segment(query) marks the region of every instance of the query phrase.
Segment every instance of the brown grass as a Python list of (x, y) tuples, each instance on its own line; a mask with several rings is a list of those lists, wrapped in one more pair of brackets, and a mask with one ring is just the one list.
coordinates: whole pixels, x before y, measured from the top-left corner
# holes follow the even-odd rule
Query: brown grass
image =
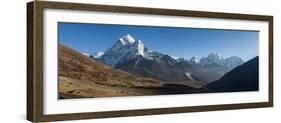
[(82, 54), (64, 46), (60, 45), (59, 48), (59, 90), (61, 98), (70, 98), (93, 97), (101, 97), (116, 96), (139, 95), (131, 92), (123, 89), (126, 88), (150, 88), (163, 86), (162, 85), (159, 80), (154, 79), (135, 76), (123, 71), (111, 68), (111, 67), (96, 61), (95, 60), (83, 55)]

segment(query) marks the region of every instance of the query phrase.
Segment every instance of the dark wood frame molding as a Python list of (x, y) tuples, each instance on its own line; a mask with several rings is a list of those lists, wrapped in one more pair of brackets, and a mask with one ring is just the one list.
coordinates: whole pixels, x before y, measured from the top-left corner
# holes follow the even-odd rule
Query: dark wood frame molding
[[(242, 109), (248, 108), (271, 107), (273, 106), (273, 16), (257, 15), (240, 14), (226, 13), (208, 12), (196, 11), (178, 10), (164, 9), (146, 8), (134, 7), (116, 6), (102, 5), (86, 4), (74, 3), (52, 2), (40, 1), (35, 1), (27, 3), (27, 120), (34, 122), (60, 121), (65, 120), (77, 120), (84, 119), (103, 118), (114, 117), (131, 116), (148, 115), (163, 114), (178, 113), (193, 112), (210, 111), (219, 110)], [(160, 15), (183, 16), (195, 17), (212, 18), (235, 19), (243, 20), (247, 20), (264, 21), (269, 22), (269, 65), (269, 94), (268, 96), (270, 101), (266, 102), (249, 103), (237, 104), (216, 105), (204, 106), (183, 107), (171, 108), (147, 109), (138, 110), (116, 111), (89, 113), (57, 114), (59, 115), (45, 115), (43, 112), (43, 47), (43, 12), (45, 8), (75, 10), (92, 11), (114, 12), (121, 13), (136, 13), (143, 14)]]

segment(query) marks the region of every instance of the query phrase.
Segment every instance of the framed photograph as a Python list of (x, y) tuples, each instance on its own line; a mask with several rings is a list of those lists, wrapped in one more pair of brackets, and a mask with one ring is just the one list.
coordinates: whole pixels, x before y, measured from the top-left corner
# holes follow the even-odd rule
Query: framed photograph
[(192, 112), (237, 109), (267, 107), (273, 107), (273, 17), (266, 15), (256, 15), (193, 11), (134, 7), (58, 2), (35, 1), (27, 4), (27, 67), (27, 120), (35, 122), (41, 122), (129, 116)]

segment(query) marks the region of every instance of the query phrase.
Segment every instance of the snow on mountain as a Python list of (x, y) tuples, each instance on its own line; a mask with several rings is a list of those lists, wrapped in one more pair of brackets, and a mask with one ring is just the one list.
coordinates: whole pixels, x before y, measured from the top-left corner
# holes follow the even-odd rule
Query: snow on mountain
[(144, 44), (139, 40), (137, 40), (129, 34), (127, 34), (127, 35), (121, 38), (110, 48), (101, 56), (98, 60), (106, 64), (113, 66), (119, 62), (120, 62), (132, 59), (137, 56), (144, 56)]
[(137, 40), (137, 42), (136, 40), (134, 44), (133, 42), (132, 48), (131, 46), (132, 50), (135, 50), (136, 54), (139, 55), (144, 56), (144, 44), (140, 41), (142, 40)]
[(96, 59), (100, 57), (105, 53), (101, 51), (98, 51), (92, 56)]
[(187, 61), (183, 58), (179, 58), (175, 60), (178, 62), (180, 62)]
[(117, 63), (121, 64), (120, 63), (128, 61), (133, 59), (139, 56), (143, 57), (144, 59), (153, 60), (160, 59), (165, 56), (165, 55), (156, 51), (151, 50), (145, 47), (141, 40), (136, 40), (132, 35), (128, 34), (127, 35), (121, 38), (110, 48), (100, 57), (99, 56), (98, 61), (102, 62), (109, 65), (113, 66), (114, 67)]
[(170, 57), (171, 57), (176, 60), (180, 58), (175, 56), (170, 55)]
[(100, 57), (105, 53), (101, 51), (98, 51), (93, 54), (82, 52), (81, 53), (86, 56), (92, 58), (96, 59)]
[(229, 67), (235, 67), (240, 65), (244, 63), (244, 62), (240, 57), (236, 56), (232, 56), (232, 57), (227, 58), (224, 60), (224, 64)]
[(81, 52), (82, 54), (88, 57), (90, 57), (92, 55), (88, 53)]
[(228, 58), (224, 58), (219, 54), (211, 53), (206, 57), (202, 57), (201, 59), (197, 57), (194, 56), (187, 61), (188, 63), (193, 64), (208, 65), (217, 64), (222, 66), (231, 67), (235, 67), (240, 65), (244, 63), (244, 62), (240, 57), (236, 56), (232, 56)]
[(191, 76), (191, 73), (186, 72), (185, 74), (190, 80), (195, 81)]
[(200, 59), (201, 64), (204, 65), (216, 64), (220, 65), (224, 65), (224, 58), (219, 54), (210, 53), (207, 57), (204, 57)]
[(154, 51), (146, 49), (144, 53), (144, 58), (151, 60), (153, 60), (153, 55), (154, 57), (153, 53)]
[(192, 57), (189, 61), (188, 59), (188, 63), (192, 64), (209, 65), (215, 64), (228, 67), (235, 67), (240, 65), (244, 63), (244, 62), (240, 57), (236, 56), (232, 56), (228, 58), (223, 58), (220, 54), (210, 53), (207, 57), (203, 57), (200, 59), (194, 56), (195, 57)]
[(193, 56), (189, 61), (190, 63), (195, 64), (199, 64), (200, 63), (200, 59), (197, 57)]
[(143, 57), (146, 59), (151, 60), (159, 59), (163, 57), (165, 55), (156, 51), (148, 50), (150, 49), (145, 48), (144, 55)]
[(120, 42), (125, 45), (128, 44), (132, 44), (136, 41), (135, 40), (130, 34), (128, 34), (122, 38), (119, 39)]

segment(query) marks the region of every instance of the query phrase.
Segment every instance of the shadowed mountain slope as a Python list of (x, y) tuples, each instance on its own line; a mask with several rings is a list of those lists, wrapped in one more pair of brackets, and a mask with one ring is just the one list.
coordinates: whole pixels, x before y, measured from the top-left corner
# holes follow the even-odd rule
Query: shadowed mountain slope
[(222, 78), (217, 81), (212, 82), (203, 87), (207, 89), (210, 91), (222, 92), (229, 91), (257, 91), (259, 87), (259, 71), (258, 73), (259, 67), (259, 62), (258, 58), (260, 58), (258, 56), (241, 65), (235, 68), (229, 72), (225, 74)]

